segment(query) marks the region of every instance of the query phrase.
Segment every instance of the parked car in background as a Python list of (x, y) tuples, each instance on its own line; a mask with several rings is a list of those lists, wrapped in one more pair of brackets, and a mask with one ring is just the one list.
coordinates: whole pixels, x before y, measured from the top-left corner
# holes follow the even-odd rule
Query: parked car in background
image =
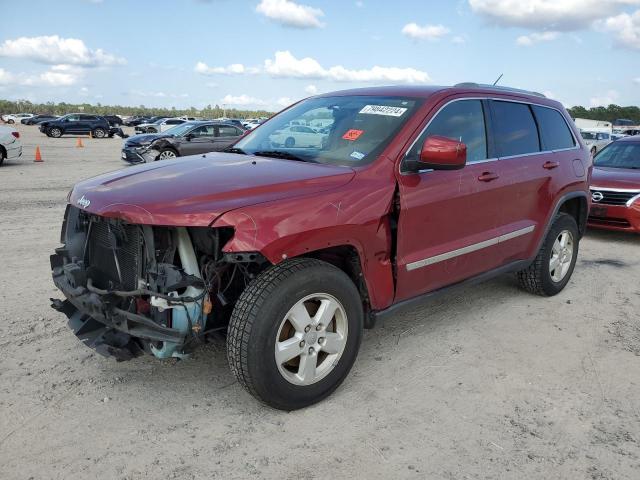
[[(263, 402), (284, 410), (299, 409), (326, 398), (344, 381), (356, 359), (365, 327), (458, 284), (466, 284), (514, 271), (522, 288), (541, 297), (559, 294), (571, 279), (587, 218), (592, 160), (566, 110), (560, 103), (531, 92), (466, 83), (455, 87), (416, 86), (367, 88), (313, 96), (285, 110), (223, 152), (107, 173), (76, 184), (69, 195), (61, 236), (63, 245), (50, 258), (53, 281), (67, 299), (53, 301), (52, 307), (70, 317), (69, 325), (85, 344), (124, 361), (147, 351), (160, 358), (182, 357), (201, 344), (207, 332), (226, 328), (227, 359), (240, 385)], [(273, 138), (292, 124), (315, 115), (332, 119), (331, 135), (321, 148), (273, 148)]]
[(30, 113), (17, 113), (19, 114), (14, 114), (2, 115), (2, 119), (5, 123), (10, 124), (20, 123), (22, 119), (29, 118), (33, 117), (34, 115)]
[(280, 146), (284, 146), (288, 148), (297, 147), (322, 147), (327, 135), (316, 132), (314, 129), (306, 126), (295, 125), (293, 126), (288, 126), (274, 132), (270, 137), (272, 144), (277, 147)]
[(581, 134), (583, 141), (588, 148), (592, 156), (596, 155), (596, 154), (612, 141), (610, 133), (591, 131), (581, 130)]
[(160, 133), (183, 123), (185, 123), (185, 120), (177, 118), (163, 118), (165, 119), (160, 119), (152, 123), (141, 124), (135, 127), (135, 131), (138, 133)]
[(110, 136), (112, 129), (106, 119), (100, 116), (85, 114), (69, 114), (54, 120), (43, 121), (39, 125), (40, 131), (53, 138), (57, 138), (67, 134), (90, 134), (96, 138), (102, 138)]
[(124, 121), (124, 125), (127, 126), (134, 126), (134, 127), (143, 123), (147, 123), (150, 121), (151, 117), (143, 116), (134, 116)]
[(246, 128), (244, 129), (252, 130), (256, 128), (261, 125), (264, 121), (260, 120), (252, 119), (241, 123)]
[(125, 141), (121, 155), (122, 159), (130, 163), (148, 162), (224, 150), (238, 140), (245, 131), (234, 125), (226, 123), (206, 121), (196, 121), (194, 122), (187, 122), (172, 128), (163, 133), (134, 135)]
[(225, 120), (220, 120), (225, 123), (234, 125), (239, 128), (245, 131), (246, 129), (243, 124), (241, 120), (237, 119), (223, 119)]
[(599, 152), (594, 159), (594, 166), (590, 188), (592, 201), (589, 217), (589, 226), (603, 229), (625, 231), (640, 233), (640, 137), (634, 136), (620, 139), (608, 145)]
[(44, 115), (35, 115), (31, 117), (21, 119), (21, 123), (27, 125), (35, 125), (43, 121), (49, 120), (53, 120), (59, 118), (58, 116), (52, 115), (42, 114)]
[(119, 127), (123, 125), (123, 121), (122, 118), (116, 115), (104, 115), (103, 118), (105, 118), (108, 122), (110, 126)]
[(20, 133), (12, 127), (4, 126), (0, 125), (0, 165), (2, 165), (5, 160), (13, 160), (19, 158), (22, 154), (22, 144), (20, 138)]

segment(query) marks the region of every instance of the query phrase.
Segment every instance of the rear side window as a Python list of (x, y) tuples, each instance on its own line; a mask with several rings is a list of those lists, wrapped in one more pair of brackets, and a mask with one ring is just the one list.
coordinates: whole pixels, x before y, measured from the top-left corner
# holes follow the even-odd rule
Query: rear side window
[(415, 158), (419, 155), (421, 147), (429, 136), (442, 136), (463, 142), (467, 147), (467, 162), (472, 163), (487, 159), (487, 147), (485, 123), (482, 102), (478, 100), (462, 100), (452, 102), (443, 108), (431, 121), (428, 127), (408, 153), (408, 158)]
[(544, 150), (557, 150), (575, 147), (575, 140), (562, 114), (556, 110), (549, 108), (538, 106), (532, 106), (534, 112), (539, 126), (542, 145)]
[(495, 141), (499, 156), (503, 157), (520, 155), (538, 152), (540, 151), (540, 147), (537, 127), (529, 105), (521, 103), (517, 103), (502, 101), (492, 101)]

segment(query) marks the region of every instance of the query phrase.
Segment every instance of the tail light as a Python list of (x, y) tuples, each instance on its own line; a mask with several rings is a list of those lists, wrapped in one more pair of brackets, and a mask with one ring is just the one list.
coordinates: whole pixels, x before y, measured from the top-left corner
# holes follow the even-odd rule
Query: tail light
[(14, 132), (11, 132), (13, 136), (17, 139), (21, 138), (20, 137), (20, 133), (16, 131), (12, 131)]

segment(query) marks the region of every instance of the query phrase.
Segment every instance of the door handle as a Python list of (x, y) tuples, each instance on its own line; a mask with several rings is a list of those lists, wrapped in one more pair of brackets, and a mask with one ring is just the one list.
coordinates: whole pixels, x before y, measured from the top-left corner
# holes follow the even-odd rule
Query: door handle
[(543, 168), (548, 169), (546, 170), (551, 170), (558, 167), (559, 165), (559, 163), (554, 161), (548, 161), (543, 164)]
[(499, 175), (493, 172), (483, 172), (478, 178), (479, 181), (488, 182), (495, 180), (499, 178)]

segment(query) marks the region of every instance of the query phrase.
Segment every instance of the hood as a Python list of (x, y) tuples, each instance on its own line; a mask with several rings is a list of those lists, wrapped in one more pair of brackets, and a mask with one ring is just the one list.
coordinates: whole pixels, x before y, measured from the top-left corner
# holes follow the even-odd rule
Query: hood
[(157, 133), (158, 134), (140, 134), (129, 137), (124, 143), (125, 147), (134, 147), (148, 144), (158, 139), (171, 137), (174, 135), (170, 135)]
[(592, 176), (592, 185), (597, 187), (606, 188), (610, 188), (631, 189), (640, 190), (640, 169), (631, 169), (603, 167), (594, 166)]
[[(235, 208), (320, 192), (336, 188), (349, 182), (355, 174), (352, 168), (226, 153), (212, 153), (131, 167), (92, 178), (78, 184), (73, 189), (69, 198), (70, 204), (97, 215), (120, 218), (131, 223), (174, 226), (208, 226), (220, 215)], [(292, 211), (297, 206), (292, 202)]]

